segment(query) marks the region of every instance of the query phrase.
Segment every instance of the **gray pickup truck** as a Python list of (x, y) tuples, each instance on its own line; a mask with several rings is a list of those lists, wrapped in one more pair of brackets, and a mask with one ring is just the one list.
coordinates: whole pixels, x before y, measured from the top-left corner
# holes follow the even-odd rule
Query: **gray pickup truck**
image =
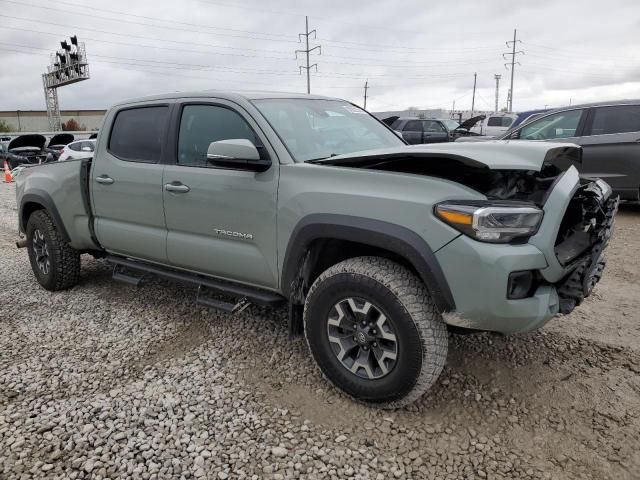
[(135, 285), (154, 275), (198, 286), (197, 301), (226, 312), (235, 313), (251, 303), (270, 306), (288, 305), (290, 333), (303, 334), (321, 371), (338, 387), (362, 402), (385, 407), (400, 407), (418, 398), (435, 382), (445, 363), (449, 329), (517, 333), (537, 329), (558, 313), (568, 313), (590, 293), (605, 267), (603, 253), (611, 234), (618, 203), (602, 180), (580, 178), (574, 165), (581, 162), (581, 149), (571, 144), (508, 142), (406, 146), (388, 127), (352, 103), (330, 98), (294, 94), (198, 92), (150, 97), (117, 105), (107, 112), (93, 159), (66, 161), (25, 168), (16, 178), (21, 238), (17, 246), (26, 246), (36, 279), (46, 290), (63, 290), (78, 284), (81, 254), (90, 254), (113, 264), (113, 278)]

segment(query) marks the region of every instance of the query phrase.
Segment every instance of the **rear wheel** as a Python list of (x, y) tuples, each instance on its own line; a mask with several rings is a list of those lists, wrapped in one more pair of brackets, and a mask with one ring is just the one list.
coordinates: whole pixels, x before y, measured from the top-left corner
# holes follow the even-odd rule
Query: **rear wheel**
[(69, 288), (78, 283), (80, 269), (80, 253), (71, 247), (64, 241), (49, 214), (44, 210), (38, 210), (29, 217), (26, 229), (28, 253), (32, 269), (37, 280), (45, 289), (55, 291)]
[(304, 321), (306, 339), (316, 362), (327, 378), (339, 388), (360, 401), (385, 408), (397, 408), (413, 402), (429, 389), (438, 377), (446, 361), (447, 345), (447, 330), (424, 284), (406, 268), (387, 259), (376, 257), (358, 257), (341, 262), (322, 273), (311, 287), (305, 304)]

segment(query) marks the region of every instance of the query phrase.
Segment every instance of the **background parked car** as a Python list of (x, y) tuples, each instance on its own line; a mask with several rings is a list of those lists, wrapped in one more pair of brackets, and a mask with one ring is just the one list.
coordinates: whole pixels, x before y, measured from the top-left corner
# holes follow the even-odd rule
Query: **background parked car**
[(497, 113), (488, 115), (480, 122), (479, 122), (469, 130), (472, 132), (481, 135), (493, 137), (503, 134), (510, 129), (511, 126), (517, 118), (517, 114), (509, 113)]
[(581, 173), (590, 176), (599, 177), (609, 183), (615, 193), (625, 200), (639, 200), (640, 188), (640, 100), (624, 100), (571, 106), (555, 110), (543, 115), (500, 137), (499, 139), (553, 141), (571, 142), (582, 146), (582, 162), (575, 166)]
[(62, 134), (57, 134), (51, 137), (49, 141), (45, 150), (48, 155), (47, 161), (54, 161), (58, 159), (63, 148), (70, 143), (74, 141), (74, 135), (66, 133), (60, 133)]
[(72, 142), (65, 146), (61, 151), (58, 161), (62, 161), (72, 159), (79, 159), (92, 157), (95, 150), (96, 140), (94, 139), (88, 139), (86, 140), (80, 140)]
[(449, 142), (450, 138), (450, 131), (442, 120), (434, 119), (424, 119), (408, 117), (399, 117), (389, 125), (395, 131), (409, 144), (419, 144)]
[(555, 109), (538, 109), (536, 110), (531, 110), (518, 113), (516, 118), (509, 129), (509, 130), (513, 130), (519, 126), (541, 116), (541, 115)]
[(10, 141), (7, 147), (8, 152), (6, 156), (10, 169), (13, 169), (20, 165), (27, 164), (36, 164), (47, 161), (47, 152), (44, 148), (47, 139), (42, 135), (36, 134), (28, 134), (16, 137)]

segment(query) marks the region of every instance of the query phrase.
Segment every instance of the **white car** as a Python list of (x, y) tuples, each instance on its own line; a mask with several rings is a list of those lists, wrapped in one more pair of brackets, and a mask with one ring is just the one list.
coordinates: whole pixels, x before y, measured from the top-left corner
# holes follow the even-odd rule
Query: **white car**
[(86, 139), (72, 142), (66, 145), (61, 151), (58, 161), (87, 158), (92, 157), (95, 150), (96, 143), (96, 139)]
[(502, 134), (506, 132), (517, 118), (517, 114), (511, 113), (496, 113), (485, 116), (487, 117), (469, 130), (472, 132), (481, 135), (494, 137)]

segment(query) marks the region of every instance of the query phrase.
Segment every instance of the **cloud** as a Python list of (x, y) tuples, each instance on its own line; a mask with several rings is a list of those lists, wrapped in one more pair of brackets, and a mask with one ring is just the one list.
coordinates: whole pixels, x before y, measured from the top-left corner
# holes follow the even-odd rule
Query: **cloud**
[(91, 80), (59, 89), (62, 109), (105, 108), (118, 100), (163, 92), (199, 89), (270, 90), (305, 92), (307, 78), (298, 72), (304, 56), (294, 57), (294, 50), (304, 48), (297, 35), (304, 30), (304, 15), (309, 14), (310, 28), (318, 30), (312, 45), (322, 44), (322, 55), (313, 55), (310, 62), (318, 64), (318, 73), (312, 72), (312, 93), (338, 96), (361, 104), (365, 79), (369, 79), (369, 109), (377, 111), (414, 106), (449, 108), (455, 98), (457, 108), (470, 108), (474, 72), (478, 73), (476, 108), (489, 109), (494, 105), (494, 73), (502, 73), (500, 105), (505, 105), (510, 72), (504, 69), (502, 54), (516, 27), (523, 42), (517, 46), (527, 53), (519, 56), (515, 74), (514, 107), (519, 110), (583, 99), (609, 99), (640, 95), (639, 69), (630, 62), (640, 35), (637, 25), (637, 4), (635, 0), (611, 0), (605, 9), (595, 0), (516, 2), (501, 0), (479, 3), (474, 1), (442, 2), (408, 1), (404, 3), (332, 0), (312, 4), (281, 0), (268, 2), (220, 0), (154, 0), (94, 2), (87, 0), (30, 0), (7, 2), (0, 19), (0, 56), (3, 72), (0, 81), (0, 109), (44, 109), (41, 75), (59, 41), (75, 33), (86, 45), (91, 68)]

